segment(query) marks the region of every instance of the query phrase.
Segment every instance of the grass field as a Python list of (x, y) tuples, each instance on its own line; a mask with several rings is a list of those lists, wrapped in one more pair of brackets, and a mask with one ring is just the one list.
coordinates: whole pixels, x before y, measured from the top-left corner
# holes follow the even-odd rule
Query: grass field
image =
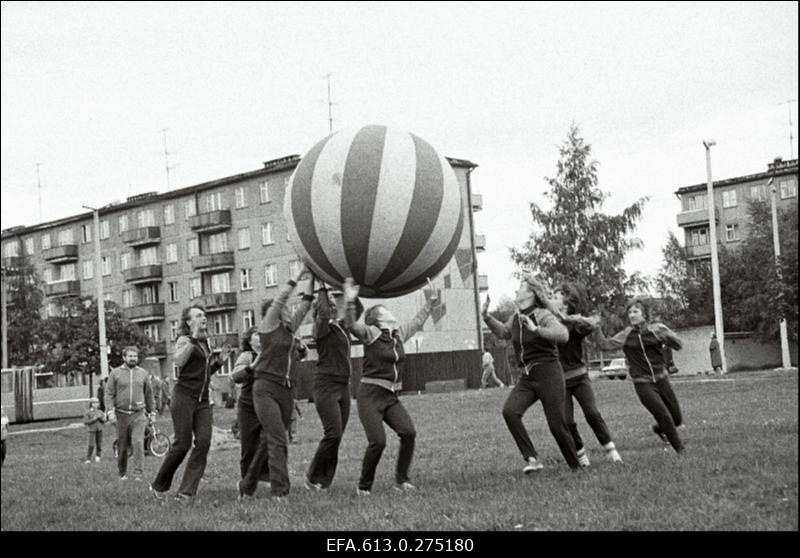
[[(579, 425), (593, 463), (588, 470), (574, 474), (567, 467), (546, 427), (540, 403), (531, 408), (524, 419), (547, 468), (528, 478), (521, 473), (522, 461), (499, 413), (509, 389), (501, 389), (407, 396), (402, 398), (419, 431), (411, 479), (420, 489), (412, 494), (398, 494), (391, 489), (398, 443), (391, 432), (370, 498), (356, 498), (355, 486), (366, 441), (354, 408), (341, 448), (339, 470), (329, 493), (308, 493), (302, 486), (303, 476), (321, 435), (321, 426), (312, 405), (302, 403), (303, 417), (298, 426), (300, 445), (290, 445), (292, 492), (284, 502), (273, 502), (262, 485), (255, 500), (240, 506), (236, 500), (239, 448), (212, 450), (196, 503), (186, 509), (171, 501), (162, 505), (151, 499), (146, 482), (119, 482), (110, 449), (114, 436), (112, 427), (106, 427), (103, 462), (87, 465), (83, 463), (87, 435), (84, 428), (10, 436), (8, 442), (9, 453), (2, 471), (2, 530), (457, 530), (798, 530), (798, 381), (796, 372), (749, 372), (711, 379), (675, 379), (674, 387), (685, 413), (687, 452), (682, 458), (667, 450), (651, 431), (652, 419), (637, 400), (631, 382), (597, 380), (592, 383), (601, 409), (626, 464), (609, 464), (581, 415)], [(217, 409), (214, 424), (229, 427), (234, 410)], [(146, 480), (153, 478), (161, 459), (146, 457)], [(9, 431), (58, 426), (75, 421), (13, 426)], [(171, 428), (169, 418), (160, 420), (166, 431)]]

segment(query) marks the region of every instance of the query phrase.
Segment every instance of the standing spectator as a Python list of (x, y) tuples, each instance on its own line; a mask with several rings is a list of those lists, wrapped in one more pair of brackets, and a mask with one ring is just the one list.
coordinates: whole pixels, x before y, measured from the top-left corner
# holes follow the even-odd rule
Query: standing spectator
[(501, 387), (505, 387), (504, 383), (498, 379), (495, 373), (494, 359), (489, 350), (486, 348), (482, 356), (482, 368), (481, 389), (486, 388), (490, 380), (495, 384)]
[(138, 348), (130, 345), (123, 350), (124, 364), (110, 372), (105, 390), (105, 405), (109, 421), (117, 424), (118, 454), (118, 468), (120, 480), (127, 480), (128, 441), (133, 445), (134, 468), (134, 480), (139, 481), (143, 475), (144, 451), (144, 437), (147, 420), (144, 413), (154, 413), (153, 395), (147, 371), (138, 366)]
[(6, 439), (9, 421), (4, 409), (1, 409), (2, 417), (0, 423), (0, 468), (4, 463), (5, 458), (6, 456)]
[(151, 371), (149, 375), (149, 379), (153, 393), (155, 409), (159, 414), (162, 412), (164, 403), (162, 399), (162, 392), (161, 385), (163, 382), (160, 377), (156, 375)]
[(97, 390), (98, 407), (100, 411), (106, 412), (104, 396), (104, 392), (105, 388), (108, 378), (107, 377), (100, 380)]
[(88, 409), (84, 416), (83, 422), (87, 425), (89, 435), (89, 439), (87, 455), (85, 462), (87, 464), (92, 463), (94, 453), (94, 461), (98, 463), (101, 459), (102, 449), (103, 426), (105, 420), (105, 412), (95, 408), (94, 401), (90, 401)]
[(716, 373), (723, 374), (725, 373), (723, 369), (722, 364), (721, 353), (719, 345), (715, 332), (711, 332), (711, 339), (709, 347), (711, 363), (712, 367), (712, 373)]

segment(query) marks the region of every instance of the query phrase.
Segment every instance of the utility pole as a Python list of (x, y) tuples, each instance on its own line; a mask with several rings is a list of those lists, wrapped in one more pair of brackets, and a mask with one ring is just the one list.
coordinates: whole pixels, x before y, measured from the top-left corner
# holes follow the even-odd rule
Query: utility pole
[[(768, 182), (768, 186), (771, 186), (771, 210), (774, 254), (775, 258), (776, 272), (780, 281), (782, 277), (780, 262), (780, 250), (778, 220), (777, 209), (777, 188), (774, 179), (776, 169), (781, 161), (781, 158), (776, 158), (771, 166), (772, 168), (772, 175)], [(786, 369), (791, 367), (791, 360), (788, 341), (788, 337), (786, 320), (781, 309), (781, 317), (779, 325), (780, 329), (781, 350), (782, 360), (782, 367)], [(779, 298), (783, 303), (783, 295)]]
[(789, 128), (790, 150), (789, 159), (794, 159), (793, 152), (793, 128), (791, 108), (792, 103), (796, 102), (795, 98), (784, 102), (779, 104), (787, 104), (789, 107)]
[(40, 166), (42, 166), (42, 163), (36, 163), (37, 177), (38, 204), (39, 212), (39, 223), (43, 222), (42, 205), (41, 187), (40, 172)]
[(95, 247), (94, 260), (96, 291), (98, 314), (99, 340), (101, 379), (108, 377), (108, 350), (106, 336), (105, 311), (104, 303), (103, 280), (101, 260), (101, 252), (99, 210), (85, 205), (83, 207), (93, 211), (94, 231), (94, 243)]
[(8, 350), (7, 327), (7, 298), (6, 275), (8, 271), (8, 268), (2, 266), (2, 277), (0, 282), (2, 283), (2, 289), (0, 293), (2, 297), (1, 305), (2, 303), (2, 368), (4, 369), (8, 368)]
[(719, 262), (716, 229), (715, 204), (711, 168), (711, 163), (710, 148), (716, 144), (715, 140), (709, 139), (702, 142), (706, 151), (707, 183), (707, 201), (711, 250), (713, 289), (715, 324), (715, 330), (719, 346), (722, 365), (722, 374), (727, 373), (727, 365), (724, 346), (724, 337), (723, 314), (721, 300), (721, 290), (719, 272)]

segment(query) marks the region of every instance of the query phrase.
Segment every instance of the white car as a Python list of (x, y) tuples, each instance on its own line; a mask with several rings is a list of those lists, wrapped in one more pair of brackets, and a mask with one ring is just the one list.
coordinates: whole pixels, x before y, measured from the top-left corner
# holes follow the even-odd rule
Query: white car
[(600, 375), (612, 379), (618, 378), (624, 380), (628, 374), (628, 367), (625, 358), (612, 359), (609, 364), (601, 369)]

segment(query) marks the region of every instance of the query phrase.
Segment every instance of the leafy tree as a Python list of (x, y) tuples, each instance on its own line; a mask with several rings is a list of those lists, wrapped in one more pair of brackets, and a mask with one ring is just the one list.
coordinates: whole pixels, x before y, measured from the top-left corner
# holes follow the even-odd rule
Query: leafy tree
[(9, 365), (16, 366), (35, 365), (41, 356), (41, 329), (42, 321), (41, 312), (44, 295), (42, 288), (42, 281), (26, 254), (4, 260), (4, 280), (6, 284), (8, 298), (7, 311), (8, 340)]
[(674, 234), (670, 232), (666, 244), (662, 250), (663, 262), (654, 282), (656, 290), (661, 297), (655, 309), (661, 320), (673, 327), (691, 327), (713, 323), (713, 296), (710, 261), (706, 260), (699, 260), (692, 263), (693, 275), (689, 273), (690, 266), (686, 251)]
[[(44, 332), (49, 350), (44, 364), (47, 370), (66, 374), (81, 370), (87, 373), (100, 374), (100, 350), (98, 336), (97, 309), (96, 301), (90, 296), (80, 299), (70, 299), (63, 304), (61, 316), (44, 319)], [(126, 346), (135, 345), (140, 349), (140, 358), (143, 358), (152, 342), (143, 334), (138, 326), (125, 318), (121, 308), (113, 302), (105, 301), (106, 335), (110, 349), (108, 357), (109, 368), (119, 366), (123, 362), (122, 351)]]
[(608, 195), (599, 189), (597, 171), (599, 163), (591, 157), (591, 147), (580, 135), (578, 126), (572, 123), (566, 141), (560, 146), (556, 178), (545, 178), (551, 189), (544, 194), (551, 201), (551, 208), (545, 209), (534, 203), (529, 204), (535, 229), (521, 249), (511, 249), (512, 260), (521, 268), (538, 271), (554, 285), (564, 280), (578, 281), (586, 285), (591, 306), (609, 318), (608, 327), (613, 328), (622, 323), (617, 315), (624, 306), (625, 297), (646, 283), (641, 276), (628, 276), (623, 268), (623, 260), (630, 250), (643, 246), (639, 239), (630, 237), (642, 215), (644, 205), (648, 198), (642, 198), (623, 210), (621, 215), (609, 215), (599, 212)]

